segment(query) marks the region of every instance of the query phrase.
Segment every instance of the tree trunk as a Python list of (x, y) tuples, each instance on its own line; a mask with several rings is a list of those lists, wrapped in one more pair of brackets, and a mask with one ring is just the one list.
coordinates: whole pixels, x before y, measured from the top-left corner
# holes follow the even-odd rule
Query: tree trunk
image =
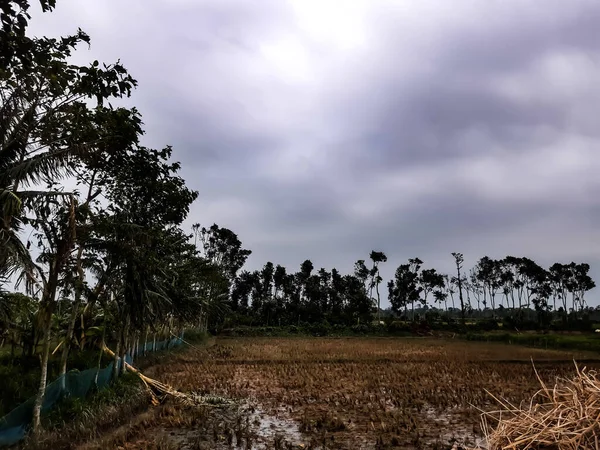
[[(376, 283), (377, 304), (378, 309), (377, 314), (377, 324), (379, 325), (381, 320), (380, 317), (380, 300), (379, 283)], [(379, 271), (377, 274), (378, 278), (379, 276)]]
[(97, 369), (95, 377), (95, 383), (97, 386), (99, 372), (101, 369), (102, 356), (104, 351), (104, 348), (106, 344), (105, 340), (106, 330), (106, 319), (105, 317), (104, 322), (103, 330), (100, 349), (99, 357), (98, 358)]
[(121, 342), (120, 335), (117, 340), (116, 348), (115, 351), (114, 356), (113, 377), (115, 381), (118, 378), (120, 370), (119, 369), (119, 362), (120, 346)]
[[(38, 435), (41, 428), (41, 408), (43, 404), (47, 379), (47, 369), (49, 353), (49, 343), (53, 311), (56, 305), (56, 292), (58, 285), (59, 276), (73, 247), (75, 240), (75, 199), (71, 197), (70, 211), (68, 227), (64, 233), (63, 239), (59, 241), (54, 258), (50, 260), (48, 278), (45, 284), (40, 305), (40, 312), (44, 323), (42, 360), (41, 365), (41, 373), (39, 389), (37, 395), (34, 405), (33, 416), (33, 428), (34, 434)], [(48, 229), (44, 228), (44, 232), (49, 240), (50, 238)]]
[(131, 354), (132, 362), (135, 358), (137, 353), (137, 348), (136, 344), (137, 338), (136, 333), (132, 333), (132, 335), (130, 339), (131, 345), (130, 356)]
[(11, 360), (14, 360), (15, 356), (16, 335), (16, 331), (13, 335), (13, 339), (11, 341)]
[(44, 331), (41, 365), (41, 373), (40, 382), (36, 399), (33, 410), (33, 431), (35, 435), (38, 435), (41, 430), (41, 410), (43, 403), (47, 380), (47, 373), (49, 353), (50, 343), (50, 321), (49, 319)]
[[(62, 386), (65, 387), (65, 376), (67, 369), (67, 362), (75, 325), (82, 295), (84, 279), (85, 277), (81, 262), (83, 253), (83, 246), (80, 245), (77, 254), (76, 262), (77, 278), (75, 288), (75, 300), (71, 314), (66, 336), (63, 346), (61, 358), (59, 377), (63, 376)], [(88, 193), (88, 199), (87, 204), (91, 195), (91, 184)]]
[(144, 339), (144, 343), (143, 354), (145, 356), (147, 355), (147, 351), (148, 337), (149, 329), (150, 328), (146, 327)]
[(63, 347), (61, 357), (59, 377), (63, 376), (61, 383), (64, 390), (65, 387), (65, 375), (67, 371), (67, 364), (71, 343), (73, 336), (75, 324), (77, 319), (77, 315), (79, 307), (81, 300), (81, 295), (76, 295), (76, 299), (74, 303), (69, 322), (67, 332), (65, 339), (63, 343)]
[(125, 374), (126, 373), (125, 360), (127, 353), (127, 344), (128, 346), (127, 338), (125, 333), (123, 333), (122, 335), (123, 343), (122, 341), (121, 352), (121, 357), (122, 361), (121, 370), (120, 369), (121, 374)]
[(459, 297), (461, 308), (461, 317), (463, 325), (466, 323), (465, 308), (463, 296), (462, 280), (461, 277), (460, 266), (457, 267), (458, 279)]

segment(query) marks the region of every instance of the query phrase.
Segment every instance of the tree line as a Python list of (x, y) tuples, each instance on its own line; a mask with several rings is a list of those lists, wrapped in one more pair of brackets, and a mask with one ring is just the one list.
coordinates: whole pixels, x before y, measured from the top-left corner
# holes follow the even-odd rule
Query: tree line
[[(510, 311), (517, 316), (527, 310), (537, 312), (540, 320), (551, 318), (551, 313), (564, 317), (570, 314), (582, 313), (586, 307), (585, 294), (596, 286), (589, 274), (590, 266), (586, 263), (554, 263), (547, 270), (528, 257), (508, 256), (502, 259), (494, 259), (484, 256), (468, 272), (463, 268), (464, 258), (461, 253), (451, 253), (457, 268), (455, 274), (444, 274), (433, 268), (425, 268), (422, 259), (412, 258), (397, 267), (394, 276), (387, 284), (387, 296), (394, 316), (408, 320), (416, 320), (415, 308), (421, 311), (433, 310), (458, 312), (463, 321), (472, 316), (493, 318), (503, 311)], [(315, 268), (311, 260), (302, 262), (298, 271), (292, 274), (283, 266), (267, 262), (262, 269), (253, 271), (243, 270), (232, 280), (229, 307), (238, 323), (268, 325), (291, 325), (325, 320), (332, 324), (350, 325), (380, 321), (382, 311), (380, 289), (381, 282), (380, 265), (388, 261), (384, 252), (372, 250), (368, 260), (356, 260), (352, 274), (342, 274), (336, 269)], [(222, 250), (237, 248), (237, 244), (222, 244)]]

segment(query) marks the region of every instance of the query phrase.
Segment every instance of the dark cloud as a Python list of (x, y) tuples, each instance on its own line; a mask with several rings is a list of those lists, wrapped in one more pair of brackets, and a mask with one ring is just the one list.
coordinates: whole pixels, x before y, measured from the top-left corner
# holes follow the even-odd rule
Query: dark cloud
[(308, 257), (317, 265), (351, 271), (355, 259), (366, 258), (372, 249), (384, 250), (390, 258), (383, 272), (389, 278), (398, 264), (415, 255), (447, 272), (453, 269), (450, 251), (463, 251), (469, 265), (482, 256), (527, 255), (546, 265), (556, 261), (586, 260), (592, 264), (595, 277), (600, 281), (600, 230), (599, 131), (597, 113), (600, 102), (600, 4), (592, 0), (548, 0), (542, 9), (532, 2), (508, 1), (407, 2), (354, 0), (345, 2), (343, 14), (331, 0), (258, 1), (224, 0), (128, 1), (59, 0), (55, 14), (34, 17), (37, 34), (64, 34), (80, 26), (92, 35), (93, 49), (76, 56), (81, 59), (122, 60), (141, 84), (132, 101), (143, 113), (147, 132), (145, 144), (159, 147), (172, 143), (188, 183), (201, 194), (187, 222), (216, 223), (233, 229), (254, 253), (249, 262), (254, 269), (268, 260), (295, 268)]

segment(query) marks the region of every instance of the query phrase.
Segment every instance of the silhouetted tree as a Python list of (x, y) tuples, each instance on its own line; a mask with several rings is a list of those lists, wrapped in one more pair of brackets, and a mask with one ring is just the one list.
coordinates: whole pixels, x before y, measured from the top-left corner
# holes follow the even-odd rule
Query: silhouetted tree
[(460, 303), (461, 307), (461, 316), (463, 324), (465, 324), (465, 306), (463, 296), (463, 280), (461, 271), (464, 260), (463, 253), (452, 253), (453, 258), (454, 256), (457, 272), (457, 284), (459, 292)]
[(379, 264), (387, 261), (387, 256), (383, 252), (373, 251), (370, 254), (370, 258), (373, 264), (369, 272), (370, 280), (370, 288), (369, 297), (372, 297), (372, 291), (374, 286), (376, 290), (377, 300), (377, 320), (379, 324), (380, 318), (380, 299), (379, 286), (382, 280), (379, 269)]

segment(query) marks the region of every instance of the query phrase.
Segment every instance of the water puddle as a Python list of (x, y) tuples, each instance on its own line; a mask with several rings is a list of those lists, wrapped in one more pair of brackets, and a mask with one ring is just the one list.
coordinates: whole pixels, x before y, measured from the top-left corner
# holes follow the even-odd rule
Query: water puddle
[(256, 445), (251, 448), (259, 450), (270, 448), (274, 448), (282, 450), (304, 448), (305, 439), (299, 429), (298, 423), (291, 419), (287, 415), (283, 410), (276, 411), (275, 414), (268, 413), (260, 407), (252, 406), (248, 415), (252, 430), (256, 437)]
[(224, 408), (217, 410), (212, 410), (210, 414), (196, 426), (190, 427), (171, 427), (163, 429), (161, 434), (171, 446), (183, 450), (265, 450), (269, 449), (282, 450), (293, 450), (306, 448), (305, 440), (299, 429), (299, 425), (294, 421), (282, 410), (268, 412), (255, 403), (249, 403), (235, 408)]
[(458, 414), (451, 411), (442, 411), (429, 405), (420, 412), (428, 422), (434, 424), (434, 427), (439, 433), (437, 440), (446, 444), (453, 444), (453, 448), (460, 449), (458, 448), (484, 450), (487, 448), (485, 444), (485, 439), (475, 433), (473, 429), (464, 423), (464, 419)]

